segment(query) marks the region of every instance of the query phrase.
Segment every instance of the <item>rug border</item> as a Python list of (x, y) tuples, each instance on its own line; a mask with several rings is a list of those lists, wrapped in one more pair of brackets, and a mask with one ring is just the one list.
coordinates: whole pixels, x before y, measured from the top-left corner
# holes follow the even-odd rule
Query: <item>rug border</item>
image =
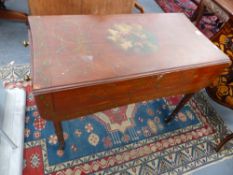
[[(207, 102), (206, 105), (208, 109), (207, 112), (208, 113), (212, 115), (213, 113), (216, 118), (217, 122), (210, 118), (209, 119), (209, 115), (207, 113), (206, 115), (208, 116), (207, 118), (213, 126), (220, 127), (220, 133), (213, 134), (213, 138), (215, 141), (217, 137), (218, 139), (220, 134), (222, 136), (221, 130), (222, 131), (227, 131), (227, 133), (231, 133), (231, 131), (229, 129), (225, 124), (220, 116), (208, 101), (206, 96), (202, 91), (195, 95), (200, 95), (204, 98), (201, 98)], [(191, 168), (181, 173), (189, 174), (193, 172), (195, 172), (203, 168), (205, 168), (219, 162), (219, 161), (223, 161), (229, 159), (231, 159), (233, 156), (233, 150), (231, 147), (230, 149), (226, 149), (221, 151), (218, 153), (212, 154), (217, 156), (218, 157), (214, 159), (206, 162), (205, 165), (196, 166), (195, 169), (191, 169)], [(13, 82), (17, 81), (18, 75), (13, 73), (13, 71), (17, 68), (22, 68), (29, 69), (27, 73), (29, 74), (31, 73), (30, 68), (30, 64), (23, 64), (21, 65), (12, 65), (2, 66), (0, 67), (0, 71), (4, 71), (4, 69), (9, 68), (7, 69), (11, 68), (12, 72), (11, 76), (14, 76), (15, 78)], [(7, 81), (11, 82), (13, 81), (8, 81), (13, 79), (4, 79)], [(4, 78), (1, 74), (0, 76), (0, 79)], [(20, 78), (22, 79), (22, 77), (18, 77)]]

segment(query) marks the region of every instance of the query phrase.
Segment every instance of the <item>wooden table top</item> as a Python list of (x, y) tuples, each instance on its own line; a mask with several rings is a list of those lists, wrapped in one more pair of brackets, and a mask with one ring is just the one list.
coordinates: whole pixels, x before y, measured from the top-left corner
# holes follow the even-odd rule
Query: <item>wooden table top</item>
[(217, 4), (221, 6), (226, 12), (232, 16), (233, 16), (233, 0), (214, 0)]
[(34, 16), (29, 17), (29, 21), (31, 32), (33, 63), (33, 90), (35, 94), (42, 94), (46, 91), (47, 92), (59, 91), (63, 89), (70, 89), (79, 87), (83, 87), (112, 82), (159, 74), (168, 72), (188, 69), (191, 67), (199, 67), (218, 64), (219, 63), (229, 63), (228, 57), (224, 54), (215, 46), (182, 14), (130, 14), (128, 15), (120, 15), (98, 16), (89, 15), (53, 16)]

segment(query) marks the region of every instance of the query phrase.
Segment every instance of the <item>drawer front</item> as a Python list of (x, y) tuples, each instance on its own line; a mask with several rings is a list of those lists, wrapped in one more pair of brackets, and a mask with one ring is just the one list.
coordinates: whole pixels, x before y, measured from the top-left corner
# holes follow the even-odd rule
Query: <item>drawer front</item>
[(169, 72), (161, 74), (129, 80), (98, 85), (68, 90), (35, 96), (36, 102), (40, 113), (43, 118), (51, 120), (66, 120), (75, 118), (101, 111), (120, 106), (147, 100), (174, 95), (188, 93), (197, 91), (209, 85), (212, 81), (223, 69), (225, 65), (219, 66), (211, 66), (203, 68)]

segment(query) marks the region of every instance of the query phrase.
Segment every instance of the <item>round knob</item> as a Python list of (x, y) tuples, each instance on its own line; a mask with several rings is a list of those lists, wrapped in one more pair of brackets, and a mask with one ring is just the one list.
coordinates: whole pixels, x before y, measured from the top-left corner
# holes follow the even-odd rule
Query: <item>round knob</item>
[(29, 45), (29, 41), (25, 41), (24, 39), (23, 43), (24, 47), (28, 47)]

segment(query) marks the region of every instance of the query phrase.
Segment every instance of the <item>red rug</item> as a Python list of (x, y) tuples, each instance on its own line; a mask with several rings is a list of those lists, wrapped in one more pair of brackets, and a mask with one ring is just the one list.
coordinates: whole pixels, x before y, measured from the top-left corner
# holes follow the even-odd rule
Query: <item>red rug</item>
[[(32, 95), (30, 82), (22, 82), (26, 75), (30, 75), (30, 66), (21, 65), (23, 66), (8, 66), (0, 68), (0, 79), (5, 80), (7, 88), (21, 87), (26, 89), (27, 95), (27, 105), (25, 121), (25, 137), (24, 160), (23, 175), (41, 175), (45, 174), (60, 175), (99, 174), (147, 175), (162, 174), (184, 174), (214, 162), (224, 159), (233, 155), (233, 141), (227, 144), (220, 153), (216, 153), (214, 148), (224, 134), (228, 131), (223, 122), (218, 116), (206, 99), (205, 94), (201, 93), (197, 93), (193, 99), (185, 106), (174, 121), (168, 125), (163, 122), (165, 117), (174, 109), (180, 98), (178, 97), (163, 98), (131, 105), (102, 112), (98, 114), (93, 114), (87, 117), (63, 123), (66, 148), (64, 151), (58, 149), (58, 141), (52, 123), (41, 118), (38, 112)], [(189, 0), (155, 0), (165, 12), (180, 12), (185, 13), (189, 18), (197, 7)], [(211, 16), (202, 18), (199, 28), (207, 37), (211, 37), (214, 33), (218, 31), (218, 21), (216, 16)]]
[[(172, 13), (182, 13), (186, 14), (186, 16), (190, 18), (193, 14), (197, 7), (197, 5), (191, 1), (189, 0), (155, 0), (155, 2), (165, 11), (163, 12)], [(211, 16), (205, 16), (201, 19), (200, 24), (198, 27), (209, 39), (215, 33), (219, 30), (219, 27), (218, 27), (221, 22), (218, 18), (217, 16), (213, 15)]]
[[(25, 121), (25, 138), (24, 161), (24, 175), (41, 175), (45, 174), (60, 175), (99, 174), (106, 174), (149, 175), (169, 173), (176, 174), (183, 174), (217, 161), (218, 161), (233, 155), (232, 142), (228, 143), (218, 155), (214, 149), (215, 145), (224, 134), (226, 130), (224, 124), (206, 100), (205, 94), (201, 93), (197, 93), (193, 99), (185, 106), (174, 121), (168, 125), (164, 124), (164, 119), (174, 108), (179, 101), (180, 97), (163, 98), (141, 103), (129, 105), (121, 108), (110, 110), (88, 116), (83, 118), (63, 123), (66, 148), (64, 151), (58, 150), (57, 136), (54, 133), (54, 129), (51, 122), (43, 120), (39, 115), (32, 95), (30, 82), (6, 83), (6, 87), (10, 88), (19, 87), (25, 88), (27, 92), (27, 105)], [(30, 74), (30, 66), (7, 66), (0, 69), (0, 78), (9, 81), (23, 80), (26, 75)]]

